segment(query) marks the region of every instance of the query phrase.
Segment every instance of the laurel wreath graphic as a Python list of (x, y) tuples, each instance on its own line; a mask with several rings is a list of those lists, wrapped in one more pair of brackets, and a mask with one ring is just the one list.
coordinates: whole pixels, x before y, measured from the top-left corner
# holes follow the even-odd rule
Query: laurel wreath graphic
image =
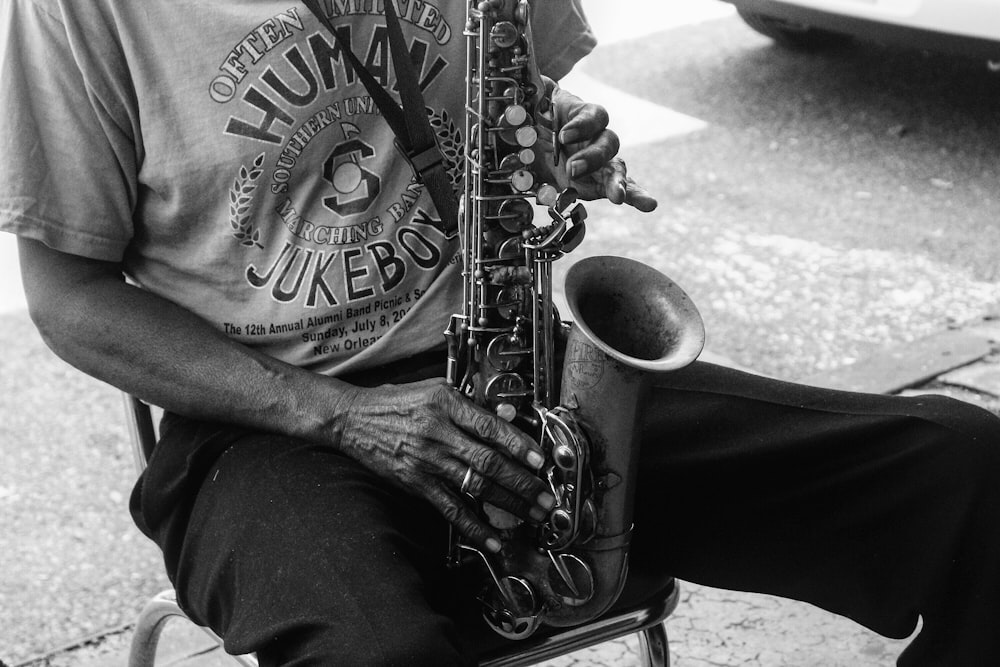
[(249, 171), (245, 165), (241, 165), (238, 177), (234, 181), (229, 193), (230, 197), (230, 223), (234, 231), (233, 236), (240, 241), (241, 246), (263, 248), (259, 241), (260, 237), (260, 231), (254, 228), (249, 221), (249, 212), (253, 198), (253, 193), (257, 186), (256, 183), (263, 172), (262, 165), (266, 153), (262, 153), (253, 160), (252, 167)]
[(429, 121), (438, 138), (438, 144), (444, 158), (446, 170), (453, 188), (460, 195), (460, 183), (464, 175), (464, 155), (462, 134), (458, 127), (452, 120), (447, 111), (443, 109), (439, 114), (428, 108)]

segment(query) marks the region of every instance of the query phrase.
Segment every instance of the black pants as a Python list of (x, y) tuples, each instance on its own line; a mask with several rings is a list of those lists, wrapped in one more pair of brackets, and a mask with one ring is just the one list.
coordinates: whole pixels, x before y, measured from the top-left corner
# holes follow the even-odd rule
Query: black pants
[[(1000, 665), (1000, 420), (976, 407), (941, 397), (904, 398), (841, 393), (782, 383), (696, 361), (689, 369), (662, 376), (646, 416), (636, 506), (633, 568), (661, 572), (709, 586), (774, 594), (813, 603), (896, 639), (910, 635), (921, 615), (925, 626), (900, 659), (899, 665), (932, 667)], [(352, 460), (312, 444), (168, 415), (149, 467), (133, 495), (133, 512), (139, 526), (161, 546), (181, 604), (193, 618), (224, 635), (229, 652), (257, 652), (262, 665), (467, 665), (483, 637), (458, 628), (451, 619), (470, 594), (460, 591), (443, 562), (447, 539), (445, 523), (430, 508), (389, 487)]]

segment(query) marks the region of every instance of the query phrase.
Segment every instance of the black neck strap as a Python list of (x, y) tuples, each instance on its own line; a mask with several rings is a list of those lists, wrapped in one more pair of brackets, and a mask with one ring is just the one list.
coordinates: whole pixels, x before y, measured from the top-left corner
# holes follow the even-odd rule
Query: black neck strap
[(402, 106), (398, 104), (354, 54), (346, 37), (335, 28), (322, 10), (318, 0), (301, 0), (336, 40), (342, 51), (396, 136), (396, 143), (413, 168), (418, 180), (426, 186), (442, 220), (442, 231), (451, 238), (458, 229), (458, 205), (434, 133), (427, 116), (427, 109), (418, 80), (416, 69), (405, 42), (392, 0), (384, 2), (391, 57), (399, 87)]

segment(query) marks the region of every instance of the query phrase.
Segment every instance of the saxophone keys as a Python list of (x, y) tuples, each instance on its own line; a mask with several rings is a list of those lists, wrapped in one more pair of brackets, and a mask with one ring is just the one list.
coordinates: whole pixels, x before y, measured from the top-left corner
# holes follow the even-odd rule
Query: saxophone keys
[(503, 93), (503, 97), (508, 100), (508, 103), (514, 105), (522, 105), (525, 96), (524, 92), (520, 86), (513, 86), (513, 85), (506, 88)]
[(517, 416), (517, 409), (513, 404), (507, 403), (502, 403), (496, 407), (495, 411), (498, 417), (509, 423), (513, 421)]
[(575, 473), (578, 463), (578, 457), (576, 452), (573, 448), (566, 444), (561, 444), (553, 450), (553, 459), (556, 465), (565, 473)]
[(532, 125), (526, 125), (519, 127), (507, 127), (501, 126), (496, 129), (500, 138), (506, 146), (513, 148), (513, 150), (518, 151), (522, 148), (533, 148), (538, 141), (538, 130)]
[(500, 137), (504, 143), (514, 147), (529, 148), (534, 146), (538, 141), (539, 133), (527, 111), (520, 105), (508, 105), (504, 111), (497, 126)]
[(539, 135), (537, 129), (533, 126), (523, 126), (514, 131), (514, 141), (513, 143), (522, 148), (530, 148), (534, 147), (538, 140)]
[(585, 235), (585, 225), (582, 221), (576, 222), (574, 218), (575, 224), (568, 229), (562, 240), (562, 251), (567, 253), (571, 252), (581, 244)]
[(591, 498), (587, 498), (582, 507), (577, 523), (577, 531), (576, 544), (585, 544), (593, 538), (597, 530), (597, 509), (595, 503)]
[(501, 578), (499, 582), (501, 588), (489, 590), (483, 597), (482, 601), (484, 606), (483, 615), (488, 624), (499, 634), (509, 639), (521, 639), (530, 636), (537, 628), (540, 622), (538, 601), (534, 590), (529, 582), (520, 577), (509, 575)]
[(492, 42), (496, 47), (504, 49), (513, 47), (517, 44), (520, 38), (520, 31), (514, 24), (508, 21), (500, 21), (494, 25), (490, 32), (490, 38)]
[(523, 378), (515, 373), (507, 372), (495, 376), (488, 381), (484, 390), (485, 397), (489, 405), (496, 405), (502, 403), (510, 403), (515, 405), (530, 394)]
[(532, 206), (528, 201), (522, 198), (505, 200), (498, 209), (498, 219), (499, 223), (504, 230), (510, 233), (518, 233), (532, 224), (534, 213)]
[(564, 505), (558, 506), (550, 512), (546, 521), (539, 528), (538, 536), (539, 542), (545, 549), (552, 551), (560, 551), (565, 549), (576, 542), (579, 534), (579, 518), (569, 509)]
[(553, 206), (560, 215), (565, 216), (570, 207), (577, 203), (578, 199), (578, 192), (573, 188), (566, 188), (558, 194), (557, 198)]
[(523, 26), (528, 24), (530, 13), (529, 3), (525, 0), (520, 0), (515, 8), (514, 17), (515, 20), (518, 24)]
[(503, 0), (481, 0), (477, 6), (478, 11), (485, 13), (490, 13), (503, 6)]
[(503, 110), (503, 122), (507, 128), (516, 128), (524, 125), (528, 118), (528, 113), (526, 108), (520, 104), (510, 104)]
[(524, 167), (524, 165), (517, 154), (511, 153), (504, 157), (500, 162), (498, 169), (501, 172), (512, 173)]
[(517, 169), (510, 177), (510, 185), (516, 192), (525, 193), (531, 190), (535, 182), (534, 175), (529, 171), (525, 169)]
[(551, 207), (556, 203), (559, 193), (555, 186), (547, 183), (540, 185), (536, 192), (536, 200), (539, 205), (547, 207)]
[[(496, 306), (497, 314), (505, 320), (510, 321), (515, 320), (520, 311), (521, 299), (521, 291), (515, 287), (506, 287), (498, 293)], [(519, 267), (513, 267), (515, 271)]]
[(592, 598), (596, 589), (596, 584), (594, 574), (589, 566), (578, 557), (572, 554), (551, 554), (549, 573), (549, 580), (553, 591), (557, 597), (563, 604), (573, 607), (583, 605)]
[(508, 335), (501, 335), (494, 338), (487, 347), (487, 358), (490, 364), (496, 371), (509, 372), (514, 370), (531, 350), (526, 349)]
[(553, 529), (559, 533), (565, 533), (572, 530), (574, 523), (573, 518), (567, 510), (563, 509), (556, 509), (551, 513), (550, 518)]

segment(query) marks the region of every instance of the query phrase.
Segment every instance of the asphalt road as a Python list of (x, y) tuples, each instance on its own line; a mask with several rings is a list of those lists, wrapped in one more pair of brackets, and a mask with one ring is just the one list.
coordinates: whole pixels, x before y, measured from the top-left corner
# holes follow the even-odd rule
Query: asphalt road
[[(723, 5), (708, 1), (588, 0), (599, 32), (607, 41), (565, 83), (578, 90), (604, 92), (627, 141), (623, 152), (632, 173), (661, 199), (659, 210), (646, 216), (608, 205), (592, 205), (587, 239), (576, 255), (622, 253), (659, 267), (684, 286), (701, 309), (709, 334), (709, 349), (755, 370), (792, 379), (852, 362), (881, 347), (901, 344), (995, 310), (1000, 300), (1000, 269), (996, 263), (1000, 215), (1000, 80), (980, 63), (868, 45), (811, 55), (780, 50), (742, 25)], [(72, 370), (44, 349), (10, 283), (13, 267), (8, 238), (0, 247), (0, 279), (5, 280), (0, 319), (0, 536), (0, 658), (12, 664), (77, 638), (131, 621), (143, 600), (165, 585), (155, 551), (132, 527), (125, 508), (133, 476), (117, 392)]]
[(705, 314), (711, 347), (747, 366), (790, 378), (856, 360), (878, 346), (906, 341), (968, 319), (998, 300), (1000, 222), (1000, 78), (978, 62), (864, 45), (817, 55), (793, 53), (775, 47), (731, 16), (608, 46), (594, 54), (582, 71), (645, 100), (706, 122), (702, 130), (624, 151), (632, 173), (660, 197), (661, 209), (646, 217), (612, 209), (608, 225), (594, 212), (589, 250), (598, 253), (606, 243), (664, 269), (688, 289)]

